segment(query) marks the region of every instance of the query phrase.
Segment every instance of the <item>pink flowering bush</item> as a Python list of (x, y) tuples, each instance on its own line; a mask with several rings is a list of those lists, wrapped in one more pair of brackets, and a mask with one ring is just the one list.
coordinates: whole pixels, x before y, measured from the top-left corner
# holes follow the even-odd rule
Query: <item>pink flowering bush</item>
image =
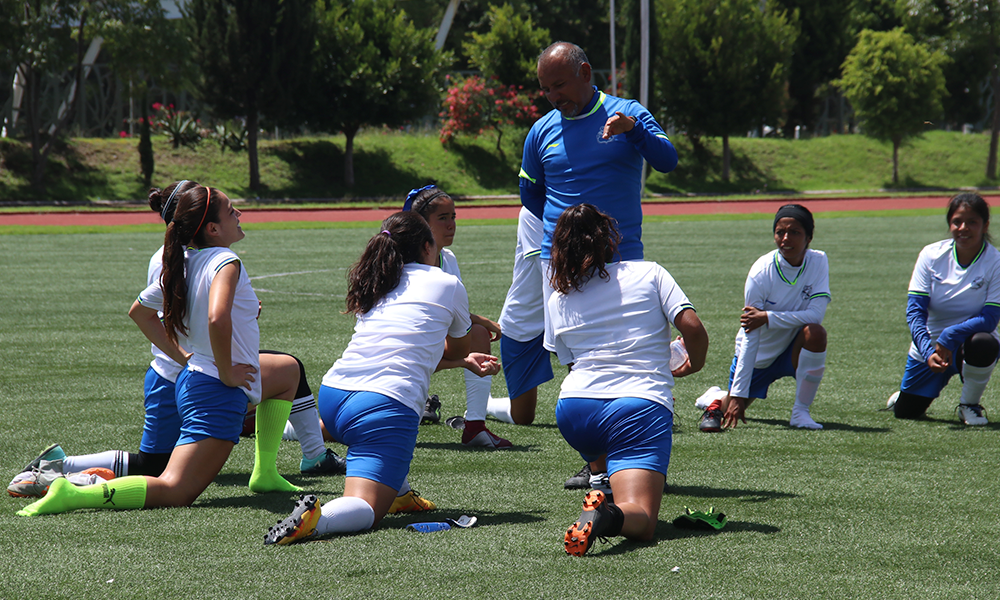
[(469, 76), (448, 89), (440, 116), (445, 119), (440, 132), (440, 141), (447, 146), (459, 134), (478, 136), (490, 130), (497, 131), (497, 149), (502, 157), (501, 140), (505, 127), (528, 127), (540, 118), (541, 114), (529, 94), (523, 91), (523, 86), (502, 86), (494, 79), (489, 81), (477, 76)]
[(174, 149), (182, 145), (194, 148), (201, 140), (200, 121), (185, 111), (177, 111), (172, 103), (166, 106), (158, 102), (152, 105), (154, 113), (150, 118), (153, 129), (160, 133), (164, 133), (171, 139)]

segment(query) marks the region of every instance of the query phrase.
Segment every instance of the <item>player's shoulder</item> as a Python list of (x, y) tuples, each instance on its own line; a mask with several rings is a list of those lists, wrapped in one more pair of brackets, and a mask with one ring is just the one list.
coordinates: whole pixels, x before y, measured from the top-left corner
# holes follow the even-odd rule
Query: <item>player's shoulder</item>
[(776, 269), (776, 256), (779, 250), (775, 249), (759, 257), (753, 264), (748, 275), (752, 276), (773, 271)]
[(953, 240), (949, 239), (945, 239), (927, 245), (922, 248), (919, 254), (919, 257), (927, 260), (937, 260), (943, 258), (950, 258), (953, 244)]
[(815, 262), (818, 264), (828, 264), (828, 256), (824, 251), (820, 250), (811, 249), (807, 249), (806, 254), (806, 260)]
[(529, 130), (529, 135), (538, 135), (560, 123), (561, 114), (558, 110), (552, 109), (536, 121)]

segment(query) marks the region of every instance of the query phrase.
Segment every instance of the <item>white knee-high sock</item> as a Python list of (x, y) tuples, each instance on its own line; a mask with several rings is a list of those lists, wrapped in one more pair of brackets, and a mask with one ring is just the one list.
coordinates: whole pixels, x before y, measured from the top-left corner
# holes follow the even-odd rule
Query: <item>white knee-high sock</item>
[[(288, 421), (292, 426), (297, 436), (302, 449), (302, 453), (305, 458), (315, 458), (326, 451), (321, 429), (315, 396), (310, 395), (295, 399), (292, 403), (292, 408)], [(286, 433), (288, 428), (286, 424)]]
[(814, 400), (825, 369), (826, 352), (812, 352), (802, 348), (799, 355), (798, 365), (795, 376), (796, 380), (796, 396), (790, 423), (792, 426), (813, 429), (819, 429), (823, 427), (814, 421), (809, 414), (810, 407)]
[(402, 496), (409, 492), (412, 489), (409, 482), (408, 477), (405, 478), (403, 483), (399, 489), (397, 493), (397, 497)]
[(514, 424), (513, 418), (511, 414), (511, 401), (509, 397), (498, 398), (488, 397), (487, 414), (496, 419), (507, 423)]
[(322, 515), (319, 520), (316, 527), (317, 534), (321, 535), (335, 533), (347, 533), (363, 531), (371, 528), (374, 522), (375, 516), (373, 509), (366, 501), (360, 498), (351, 496), (343, 496), (327, 503), (322, 506)]
[(69, 456), (64, 459), (63, 464), (63, 473), (75, 473), (91, 468), (105, 468), (113, 471), (116, 477), (120, 477), (128, 475), (128, 470), (129, 456), (128, 452), (113, 450), (87, 455)]
[(299, 439), (294, 427), (291, 422), (286, 422), (282, 437), (282, 440), (287, 441), (297, 441)]
[(964, 383), (962, 389), (960, 401), (961, 404), (979, 404), (982, 396), (994, 370), (996, 363), (986, 367), (976, 367), (964, 362), (962, 371)]
[(487, 414), (487, 407), (490, 395), (492, 376), (480, 377), (467, 370), (464, 371), (466, 388), (467, 404), (465, 419), (468, 421), (484, 421)]

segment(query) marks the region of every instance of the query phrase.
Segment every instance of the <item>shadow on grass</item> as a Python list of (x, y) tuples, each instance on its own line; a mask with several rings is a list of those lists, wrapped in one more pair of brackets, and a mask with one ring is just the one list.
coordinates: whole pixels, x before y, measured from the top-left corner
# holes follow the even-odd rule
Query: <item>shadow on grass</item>
[(797, 498), (799, 495), (775, 490), (754, 490), (719, 488), (714, 488), (703, 486), (681, 486), (670, 484), (667, 493), (671, 495), (686, 496), (701, 498), (738, 498), (745, 502), (764, 502), (779, 499)]
[(773, 534), (781, 532), (781, 528), (771, 525), (746, 521), (729, 520), (722, 530), (702, 530), (682, 529), (675, 526), (670, 522), (659, 522), (656, 531), (657, 537), (663, 540), (671, 540), (727, 534), (742, 532), (751, 532), (765, 534)]
[(546, 519), (544, 515), (550, 511), (510, 512), (496, 512), (444, 506), (438, 503), (437, 509), (430, 513), (416, 513), (389, 515), (380, 523), (379, 528), (384, 529), (404, 529), (410, 524), (422, 522), (442, 522), (447, 518), (456, 519), (462, 515), (474, 515), (478, 518), (475, 528), (511, 525), (516, 525), (540, 522)]
[(600, 557), (605, 556), (610, 557), (625, 554), (640, 548), (657, 546), (659, 543), (688, 538), (696, 538), (729, 534), (740, 532), (751, 532), (771, 535), (781, 531), (780, 527), (753, 522), (729, 520), (723, 530), (694, 530), (677, 528), (669, 521), (658, 521), (653, 540), (646, 542), (629, 540), (622, 538), (615, 538), (607, 544), (596, 543), (590, 547), (587, 556)]
[(694, 141), (680, 135), (674, 141), (678, 148), (679, 161), (677, 168), (664, 179), (650, 178), (647, 185), (649, 191), (655, 193), (673, 193), (677, 192), (700, 193), (752, 193), (786, 191), (791, 192), (796, 190), (783, 185), (757, 165), (750, 156), (733, 148), (730, 166), (730, 180), (724, 183), (721, 179), (723, 163), (721, 140), (704, 140)]
[[(87, 157), (81, 153), (78, 147), (61, 139), (55, 142), (55, 146), (47, 160), (45, 174), (46, 187), (44, 195), (39, 195), (30, 184), (34, 168), (30, 144), (6, 140), (0, 143), (0, 162), (3, 168), (25, 183), (2, 185), (2, 197), (7, 200), (85, 201), (92, 192), (106, 190), (111, 186), (106, 174), (99, 169), (87, 164)], [(141, 184), (141, 178), (136, 177), (137, 185)]]
[(498, 188), (509, 187), (511, 181), (516, 181), (518, 169), (509, 164), (511, 157), (509, 153), (502, 160), (495, 150), (490, 150), (471, 143), (464, 143), (460, 140), (456, 139), (450, 146), (449, 150), (453, 152), (460, 158), (459, 165), (484, 188)]
[(508, 452), (540, 452), (541, 450), (535, 446), (531, 445), (520, 445), (516, 444), (510, 448), (505, 448), (501, 450), (495, 450), (491, 448), (479, 447), (469, 447), (465, 446), (459, 442), (448, 443), (432, 442), (418, 442), (415, 447), (436, 450), (441, 450), (465, 452), (493, 452), (497, 451)]
[[(823, 431), (849, 431), (859, 433), (888, 433), (892, 429), (888, 427), (874, 427), (858, 426), (842, 423), (823, 421)], [(805, 428), (799, 428), (790, 426), (788, 420), (774, 419), (752, 419), (748, 418), (747, 421), (766, 425), (779, 426), (791, 430), (802, 430)]]
[[(293, 141), (262, 150), (286, 163), (290, 173), (290, 184), (282, 186), (266, 186), (266, 195), (272, 197), (305, 198), (342, 198), (349, 199), (354, 195), (353, 190), (345, 185), (344, 168), (344, 149), (331, 140)], [(418, 185), (423, 185), (421, 175), (399, 167), (393, 162), (391, 154), (384, 150), (362, 150), (355, 147), (353, 156), (356, 187), (364, 187), (366, 195), (397, 197), (405, 190)]]
[[(914, 421), (918, 422), (929, 423), (939, 426), (944, 426), (953, 431), (964, 430), (988, 430), (995, 431), (1000, 430), (1000, 423), (991, 422), (981, 426), (969, 426), (958, 421), (958, 416), (953, 413), (947, 417), (934, 417), (926, 414), (920, 418), (916, 419), (893, 419), (893, 422), (901, 424)], [(880, 411), (891, 412), (886, 409), (880, 409)]]

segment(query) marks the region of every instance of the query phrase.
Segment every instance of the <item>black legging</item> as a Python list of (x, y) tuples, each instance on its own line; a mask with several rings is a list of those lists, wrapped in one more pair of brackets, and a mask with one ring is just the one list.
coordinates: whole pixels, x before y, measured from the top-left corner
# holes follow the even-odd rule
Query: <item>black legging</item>
[[(963, 361), (974, 367), (987, 367), (993, 364), (1000, 354), (1000, 343), (990, 333), (980, 332), (974, 334), (967, 339), (953, 358), (961, 377), (961, 368)], [(921, 419), (935, 398), (923, 396), (901, 391), (899, 396), (893, 407), (895, 417), (899, 419)]]

